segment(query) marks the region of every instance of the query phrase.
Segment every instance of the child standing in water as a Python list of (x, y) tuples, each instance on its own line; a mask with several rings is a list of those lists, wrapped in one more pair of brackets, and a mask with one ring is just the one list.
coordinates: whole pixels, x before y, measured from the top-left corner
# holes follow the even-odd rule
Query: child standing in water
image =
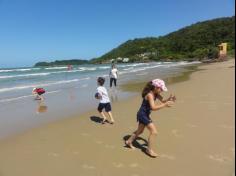
[(42, 95), (42, 93), (43, 95), (46, 91), (42, 88), (33, 88), (32, 93), (34, 96), (35, 94), (35, 100), (42, 100), (43, 102), (44, 98)]
[[(127, 141), (125, 141), (125, 144), (132, 149), (134, 149), (134, 147), (132, 144), (135, 139), (141, 134), (142, 134), (146, 126), (150, 133), (148, 139), (148, 148), (146, 149), (146, 153), (152, 157), (157, 157), (158, 155), (153, 150), (153, 146), (154, 140), (157, 134), (156, 126), (155, 126), (150, 117), (151, 110), (152, 111), (156, 111), (165, 107), (171, 107), (176, 99), (175, 96), (169, 95), (171, 96), (167, 99), (165, 101), (161, 95), (161, 92), (166, 91), (167, 91), (167, 89), (163, 80), (159, 79), (155, 79), (147, 83), (142, 92), (142, 96), (143, 100), (140, 108), (137, 114), (137, 120), (139, 123), (137, 130), (133, 133)], [(159, 105), (155, 104), (156, 99), (160, 100), (161, 104)]]
[(105, 79), (101, 77), (100, 76), (97, 80), (98, 87), (97, 88), (97, 92), (95, 96), (100, 102), (97, 109), (99, 113), (100, 113), (103, 118), (103, 119), (102, 123), (104, 124), (107, 120), (107, 118), (104, 113), (103, 110), (104, 109), (105, 109), (105, 113), (106, 111), (110, 119), (110, 124), (114, 124), (114, 120), (111, 112), (111, 106), (110, 101), (107, 90), (106, 89), (103, 85), (104, 85), (105, 81)]

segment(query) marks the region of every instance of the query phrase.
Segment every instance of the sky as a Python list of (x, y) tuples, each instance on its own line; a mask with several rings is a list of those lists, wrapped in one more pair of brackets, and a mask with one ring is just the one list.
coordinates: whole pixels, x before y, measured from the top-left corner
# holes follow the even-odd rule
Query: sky
[(50, 61), (66, 59), (91, 59), (102, 55), (126, 41), (131, 39), (147, 37), (155, 37), (162, 36), (186, 26), (202, 21), (222, 17), (229, 17), (235, 15), (235, 4), (234, 0), (0, 0), (0, 68), (32, 66), (37, 62), (42, 61)]

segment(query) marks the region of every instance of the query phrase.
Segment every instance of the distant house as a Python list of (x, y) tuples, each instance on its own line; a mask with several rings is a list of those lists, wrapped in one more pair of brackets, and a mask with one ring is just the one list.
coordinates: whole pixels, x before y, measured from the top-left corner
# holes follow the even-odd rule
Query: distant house
[(129, 58), (123, 58), (123, 62), (129, 62)]
[(220, 43), (222, 44), (218, 45), (219, 49), (219, 58), (221, 59), (225, 59), (227, 55), (227, 43)]
[(116, 59), (111, 59), (110, 61), (112, 64), (115, 60)]
[(119, 57), (115, 60), (120, 61), (124, 60), (120, 57)]

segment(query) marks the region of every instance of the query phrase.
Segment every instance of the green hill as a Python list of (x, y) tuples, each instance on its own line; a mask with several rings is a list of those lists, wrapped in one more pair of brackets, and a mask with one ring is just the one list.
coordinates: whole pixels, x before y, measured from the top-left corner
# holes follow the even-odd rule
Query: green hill
[(92, 63), (103, 63), (119, 57), (124, 58), (129, 58), (131, 62), (137, 62), (153, 60), (157, 61), (160, 60), (200, 60), (205, 57), (212, 57), (216, 56), (218, 51), (217, 46), (221, 43), (226, 41), (229, 45), (228, 50), (234, 51), (235, 47), (235, 16), (215, 19), (197, 23), (186, 27), (179, 30), (171, 33), (165, 36), (157, 37), (152, 37), (129, 40), (100, 57), (91, 60)]
[(86, 64), (90, 62), (88, 60), (84, 60), (74, 59), (72, 60), (61, 60), (59, 61), (57, 60), (53, 62), (39, 62), (34, 65), (35, 67), (40, 66), (53, 66), (68, 65), (77, 65)]

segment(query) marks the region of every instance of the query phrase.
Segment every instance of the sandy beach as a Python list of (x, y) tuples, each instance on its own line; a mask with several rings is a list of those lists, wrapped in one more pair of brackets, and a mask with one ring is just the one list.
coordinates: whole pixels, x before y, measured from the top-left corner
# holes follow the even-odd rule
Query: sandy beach
[(15, 136), (0, 141), (0, 176), (111, 176), (148, 176), (233, 176), (235, 172), (234, 162), (235, 164), (235, 116), (235, 76), (235, 59), (224, 62), (200, 65), (199, 70), (191, 74), (189, 80), (168, 85), (169, 93), (173, 93), (177, 96), (177, 100), (174, 106), (170, 108), (166, 108), (156, 112), (152, 112), (152, 118), (157, 127), (158, 131), (155, 150), (160, 156), (157, 158), (151, 158), (143, 152), (146, 147), (148, 133), (146, 130), (135, 143), (136, 149), (134, 150), (124, 147), (124, 140), (137, 128), (136, 114), (141, 102), (141, 96), (136, 96), (123, 101), (113, 103), (113, 114), (116, 121), (114, 125), (107, 124), (103, 125), (100, 124), (98, 114), (95, 109), (84, 114), (61, 120), (56, 122), (50, 123)]

